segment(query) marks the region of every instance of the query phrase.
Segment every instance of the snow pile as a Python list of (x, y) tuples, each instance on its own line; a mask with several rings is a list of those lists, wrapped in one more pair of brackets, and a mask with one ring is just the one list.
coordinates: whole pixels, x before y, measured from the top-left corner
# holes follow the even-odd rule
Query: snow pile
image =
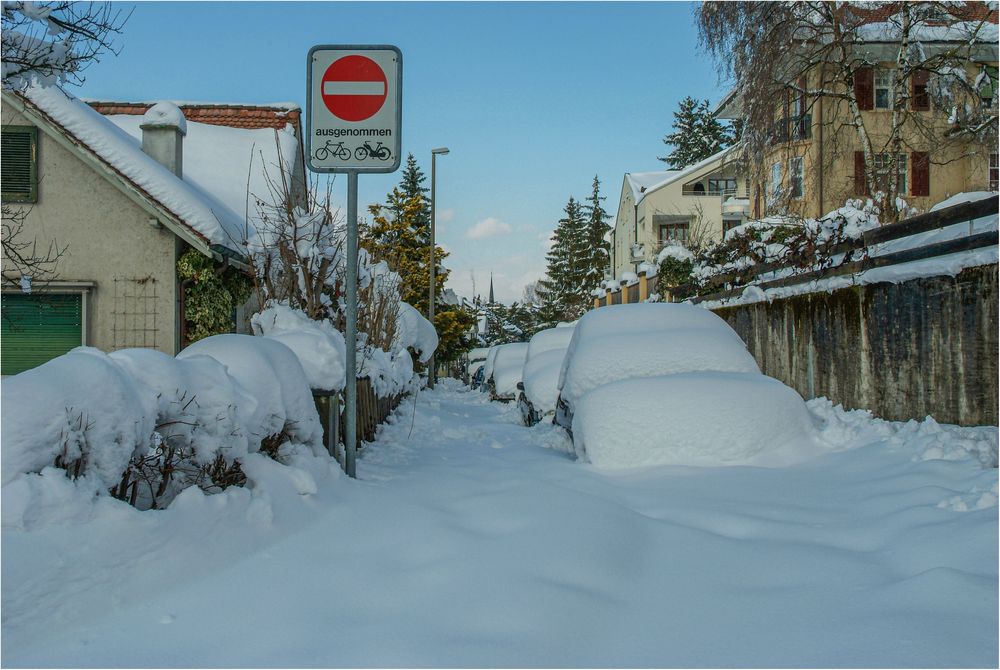
[(998, 432), (995, 426), (968, 427), (940, 424), (928, 415), (923, 421), (891, 422), (876, 418), (867, 410), (845, 410), (842, 405), (834, 405), (828, 398), (816, 398), (808, 401), (809, 410), (821, 420), (820, 435), (825, 442), (832, 445), (848, 443), (853, 444), (863, 444), (881, 442), (893, 449), (905, 448), (913, 454), (912, 460), (978, 461), (983, 468), (996, 468), (998, 464)]
[(428, 362), (438, 346), (438, 336), (434, 327), (418, 310), (404, 301), (400, 301), (397, 319), (397, 329), (393, 347), (398, 351), (411, 348), (419, 353), (419, 362), (424, 363)]
[(983, 191), (981, 192), (963, 192), (952, 196), (932, 206), (929, 211), (933, 212), (953, 206), (970, 202), (974, 202), (990, 198), (997, 197), (997, 192)]
[(133, 454), (143, 453), (153, 445), (153, 435), (157, 411), (157, 398), (152, 390), (136, 382), (109, 357), (98, 349), (79, 347), (38, 367), (4, 379), (0, 387), (3, 416), (0, 424), (2, 459), (2, 483), (5, 487), (22, 473), (36, 473), (57, 462), (86, 478), (93, 491), (105, 491), (119, 481)]
[(585, 314), (577, 325), (567, 350), (559, 381), (560, 397), (571, 409), (585, 393), (604, 384), (633, 377), (646, 377), (702, 370), (757, 373), (759, 369), (740, 338), (721, 318), (706, 310), (691, 305), (668, 303), (642, 303), (603, 307)]
[(177, 358), (181, 360), (203, 355), (215, 359), (226, 367), (229, 373), (258, 403), (246, 421), (245, 430), (251, 441), (251, 451), (255, 451), (263, 439), (282, 433), (292, 441), (312, 447), (316, 454), (325, 453), (322, 443), (322, 430), (305, 372), (295, 353), (282, 343), (271, 338), (234, 334), (223, 334), (209, 337), (194, 343), (179, 353)]
[(492, 374), (494, 393), (497, 398), (509, 399), (517, 397), (517, 384), (521, 381), (524, 364), (528, 349), (528, 343), (508, 343), (500, 346), (495, 357)]
[(255, 334), (280, 342), (293, 351), (298, 359), (311, 389), (320, 390), (341, 391), (346, 384), (346, 353), (344, 336), (327, 320), (313, 320), (300, 310), (293, 309), (285, 302), (271, 302), (261, 311), (252, 317), (251, 322)]
[(187, 135), (187, 123), (183, 113), (177, 105), (169, 101), (161, 101), (154, 104), (142, 117), (141, 126), (166, 127), (170, 127), (177, 128), (181, 135)]
[(709, 466), (730, 465), (787, 465), (814, 455), (819, 451), (810, 417), (802, 398), (793, 390), (776, 380), (758, 374), (698, 372), (625, 380), (599, 386), (580, 400), (573, 417), (573, 440), (577, 456), (601, 468), (633, 468), (666, 465)]
[(405, 349), (392, 354), (373, 346), (359, 346), (357, 359), (358, 369), (358, 377), (366, 377), (371, 380), (373, 389), (377, 397), (382, 398), (389, 397), (412, 390), (418, 379), (414, 378), (413, 363), (409, 353)]

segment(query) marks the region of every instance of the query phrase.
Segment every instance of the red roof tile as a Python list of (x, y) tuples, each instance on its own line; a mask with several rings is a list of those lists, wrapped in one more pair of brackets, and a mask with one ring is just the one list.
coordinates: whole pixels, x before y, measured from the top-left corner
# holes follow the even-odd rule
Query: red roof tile
[[(301, 110), (282, 107), (245, 105), (211, 104), (178, 104), (188, 121), (237, 128), (256, 129), (267, 128), (282, 129), (289, 123), (300, 129)], [(102, 115), (143, 115), (154, 103), (143, 103), (100, 101), (91, 101), (87, 103)]]

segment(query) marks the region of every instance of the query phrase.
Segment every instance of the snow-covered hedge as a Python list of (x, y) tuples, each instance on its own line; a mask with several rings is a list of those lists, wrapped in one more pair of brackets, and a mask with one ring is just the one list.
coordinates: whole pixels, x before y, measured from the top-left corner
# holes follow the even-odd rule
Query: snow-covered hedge
[(330, 321), (309, 319), (304, 312), (290, 308), (286, 302), (273, 302), (252, 317), (251, 323), (255, 333), (280, 342), (293, 351), (300, 362), (311, 389), (339, 391), (346, 386), (346, 347), (343, 335), (335, 329)]
[(322, 449), (322, 429), (305, 373), (299, 359), (289, 347), (272, 338), (235, 334), (222, 334), (203, 339), (191, 345), (179, 353), (177, 359), (183, 360), (198, 356), (209, 356), (224, 365), (229, 373), (256, 402), (254, 409), (245, 419), (245, 430), (250, 440), (251, 451), (255, 451), (262, 441), (275, 435), (283, 435), (294, 441), (311, 446), (318, 452)]
[(38, 367), (4, 379), (0, 385), (0, 402), (4, 411), (0, 428), (0, 457), (2, 461), (2, 482), (5, 486), (22, 473), (40, 472), (45, 466), (60, 465), (75, 475), (87, 479), (95, 488), (105, 491), (119, 481), (133, 455), (146, 453), (153, 445), (157, 405), (156, 392), (136, 380), (106, 354), (95, 348), (81, 347)]

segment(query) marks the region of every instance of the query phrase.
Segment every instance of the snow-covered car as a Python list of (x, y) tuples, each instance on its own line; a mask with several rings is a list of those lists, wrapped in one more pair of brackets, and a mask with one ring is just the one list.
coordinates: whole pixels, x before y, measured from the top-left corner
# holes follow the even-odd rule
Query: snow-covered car
[(558, 395), (558, 382), (564, 356), (575, 329), (571, 326), (547, 329), (536, 333), (530, 341), (522, 374), (522, 381), (519, 387), (518, 403), (525, 426), (531, 426), (548, 416), (554, 414)]
[(489, 382), (491, 378), (494, 364), (497, 353), (501, 345), (495, 345), (490, 347), (482, 370), (482, 375), (479, 387), (480, 391), (485, 393), (490, 391)]
[(478, 370), (484, 366), (487, 355), (490, 348), (483, 347), (481, 348), (476, 348), (470, 351), (467, 357), (468, 361), (466, 368), (466, 382), (475, 389), (473, 381)]
[(554, 421), (569, 431), (573, 431), (573, 416), (578, 401), (590, 391), (603, 385), (622, 380), (701, 371), (760, 374), (760, 370), (741, 339), (723, 319), (706, 309), (688, 304), (664, 303), (639, 303), (601, 307), (584, 315), (575, 328), (560, 371), (559, 392)]
[(515, 401), (518, 390), (517, 385), (521, 380), (521, 376), (528, 347), (528, 343), (508, 343), (498, 347), (493, 362), (492, 370), (487, 380), (490, 390), (490, 399), (503, 402)]

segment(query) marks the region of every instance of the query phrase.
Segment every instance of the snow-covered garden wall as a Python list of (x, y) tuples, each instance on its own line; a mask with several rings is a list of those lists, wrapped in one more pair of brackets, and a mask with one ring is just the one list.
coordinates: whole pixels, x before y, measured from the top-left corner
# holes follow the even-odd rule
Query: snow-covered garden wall
[(918, 278), (900, 283), (881, 282), (713, 309), (742, 337), (764, 374), (775, 377), (808, 398), (824, 396), (845, 407), (868, 409), (881, 418), (895, 421), (920, 420), (931, 414), (938, 422), (972, 426), (998, 423), (998, 269), (996, 263), (964, 269), (959, 274)]

